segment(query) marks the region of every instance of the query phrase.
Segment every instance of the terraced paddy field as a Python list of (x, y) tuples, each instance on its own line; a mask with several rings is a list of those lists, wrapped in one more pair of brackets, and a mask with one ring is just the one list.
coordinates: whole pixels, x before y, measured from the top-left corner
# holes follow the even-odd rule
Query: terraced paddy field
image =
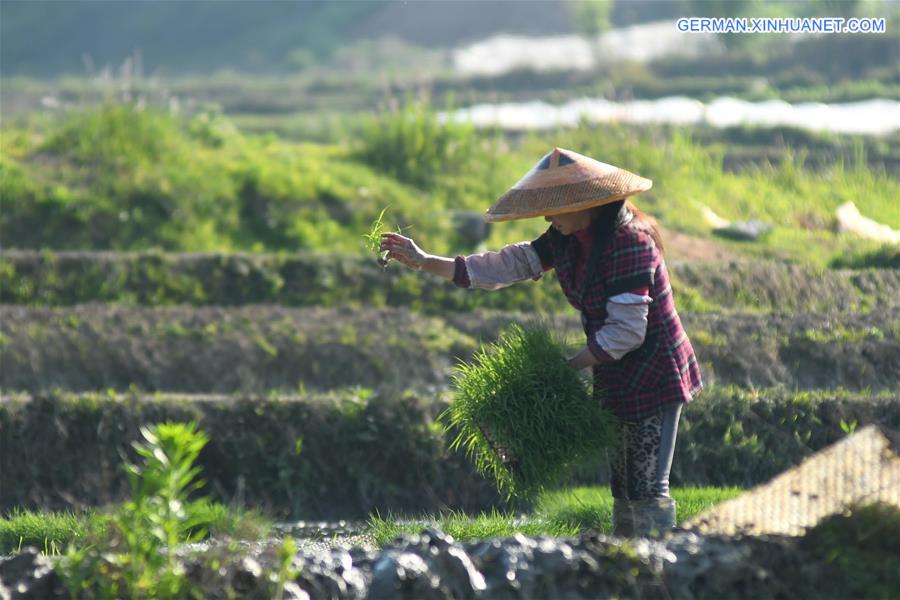
[[(295, 308), (260, 305), (237, 307), (127, 307), (94, 304), (60, 308), (2, 307), (0, 359), (7, 365), (0, 377), (0, 385), (9, 390), (44, 391), (59, 388), (73, 391), (126, 390), (132, 385), (147, 391), (207, 392), (320, 390), (355, 385), (373, 388), (387, 386), (397, 389), (432, 390), (445, 386), (454, 363), (471, 357), (481, 342), (493, 341), (505, 325), (537, 317), (534, 313), (485, 311), (431, 317), (405, 308), (315, 307)], [(682, 318), (698, 350), (707, 383), (761, 387), (781, 385), (791, 389), (842, 387), (853, 390), (889, 390), (895, 388), (900, 370), (900, 308), (892, 307), (861, 313), (684, 313)], [(548, 315), (577, 343), (581, 325), (573, 315)]]
[[(39, 306), (65, 306), (89, 303), (150, 306), (187, 305), (237, 306), (262, 303), (296, 307), (344, 304), (369, 307), (402, 306), (427, 314), (467, 312), (479, 309), (557, 313), (571, 311), (551, 272), (538, 281), (488, 293), (458, 289), (442, 280), (420, 276), (394, 264), (383, 270), (370, 257), (356, 254), (313, 252), (265, 254), (227, 253), (99, 252), (6, 250), (0, 257), (0, 300), (4, 304)], [(711, 260), (706, 254), (726, 251), (706, 240), (681, 234), (686, 243), (700, 244), (698, 250), (686, 252), (678, 245), (672, 251), (691, 255), (689, 260), (668, 261), (680, 312), (729, 312), (778, 313), (839, 311), (856, 313), (900, 304), (895, 293), (900, 286), (900, 268), (821, 268), (788, 261), (760, 260), (738, 255), (732, 260)], [(899, 259), (897, 251), (885, 245), (880, 260), (891, 265)]]
[[(510, 506), (461, 454), (448, 451), (449, 440), (433, 420), (447, 405), (447, 395), (376, 392), (359, 388), (298, 397), (263, 394), (201, 395), (92, 393), (13, 394), (4, 396), (0, 424), (4, 428), (2, 463), (4, 480), (17, 483), (1, 487), (0, 503), (6, 511), (15, 506), (59, 509), (96, 506), (120, 501), (129, 494), (128, 480), (121, 469), (122, 456), (131, 457), (141, 423), (196, 420), (211, 440), (199, 458), (210, 494), (221, 502), (243, 501), (293, 519), (364, 519), (375, 512), (414, 515), (435, 509), (476, 511)], [(823, 390), (791, 393), (783, 389), (746, 390), (734, 387), (711, 387), (703, 398), (685, 409), (671, 477), (676, 485), (752, 486), (764, 481), (846, 435), (847, 423), (859, 427), (873, 422), (900, 428), (900, 391), (878, 393)], [(581, 466), (560, 482), (607, 483), (604, 456), (594, 465)], [(89, 473), (80, 467), (91, 463)]]
[[(6, 138), (14, 159), (3, 164), (4, 190), (18, 194), (16, 218), (0, 222), (27, 250), (4, 250), (0, 262), (0, 555), (0, 588), (28, 580), (36, 597), (120, 597), (124, 588), (168, 597), (421, 598), (612, 597), (689, 598), (759, 597), (886, 598), (895, 590), (900, 516), (889, 506), (851, 507), (797, 538), (721, 536), (678, 530), (658, 539), (612, 539), (606, 456), (573, 466), (537, 499), (504, 498), (464, 454), (447, 449), (453, 436), (435, 422), (450, 403), (452, 369), (513, 324), (541, 318), (567, 335), (573, 350), (583, 342), (581, 326), (552, 276), (492, 293), (464, 290), (355, 253), (362, 217), (351, 210), (357, 201), (367, 215), (395, 198), (405, 215), (417, 215), (423, 188), (443, 205), (465, 191), (464, 209), (479, 205), (493, 188), (466, 189), (466, 177), (412, 184), (383, 176), (341, 150), (238, 143), (229, 158), (150, 119), (142, 130), (115, 134), (150, 143), (163, 131), (205, 165), (170, 196), (146, 192), (140, 185), (161, 186), (185, 169), (178, 160), (125, 186), (116, 151), (65, 145), (82, 137), (63, 131), (52, 152), (28, 138)], [(719, 176), (719, 165), (677, 135), (665, 151), (686, 159), (671, 169), (646, 139), (633, 155), (666, 180), (667, 195), (647, 200), (668, 230), (670, 266), (677, 307), (700, 360), (706, 389), (683, 411), (671, 477), (680, 521), (783, 473), (867, 425), (900, 430), (900, 276), (897, 249), (833, 232), (831, 210), (850, 196), (883, 222), (893, 219), (892, 174), (862, 169), (813, 172), (793, 163)], [(762, 215), (789, 221), (759, 242), (735, 242), (693, 230), (698, 208), (674, 200), (694, 196), (684, 174), (698, 169), (721, 187), (713, 195), (734, 220), (754, 213), (769, 188), (793, 190)], [(133, 251), (158, 243), (170, 249), (307, 247), (302, 253)], [(95, 195), (79, 166), (102, 162), (110, 196)], [(446, 247), (463, 247), (448, 218), (425, 230), (432, 240), (447, 233)], [(121, 211), (116, 202), (143, 209), (146, 194), (162, 201), (160, 214)], [(210, 213), (184, 199), (211, 201), (228, 197), (230, 209)], [(226, 191), (213, 176), (228, 163), (234, 168)], [(262, 148), (278, 166), (243, 162)], [(93, 125), (114, 126), (121, 114), (113, 109)], [(164, 207), (191, 213), (193, 221), (174, 220)], [(522, 155), (500, 160), (510, 173)], [(487, 245), (525, 229), (488, 236)], [(189, 490), (187, 472), (203, 480)], [(44, 185), (58, 176), (71, 187)], [(194, 423), (194, 434), (172, 424)]]
[[(490, 294), (462, 290), (392, 267), (383, 271), (370, 258), (316, 253), (253, 255), (51, 252), (5, 252), (0, 263), (0, 432), (0, 509), (4, 514), (4, 550), (25, 558), (30, 543), (51, 556), (110, 534), (112, 514), (134, 491), (122, 464), (136, 461), (142, 425), (164, 422), (195, 422), (210, 439), (197, 458), (211, 505), (203, 514), (210, 537), (177, 551), (200, 574), (209, 556), (235, 554), (221, 545), (238, 544), (261, 572), (278, 573), (278, 550), (296, 541), (295, 563), (322, 577), (306, 580), (306, 589), (335, 584), (338, 597), (360, 597), (385, 585), (365, 561), (389, 561), (392, 574), (402, 571), (402, 557), (424, 543), (475, 561), (469, 575), (490, 573), (490, 560), (529, 560), (551, 574), (555, 552), (611, 557), (636, 551), (637, 561), (674, 590), (678, 572), (652, 566), (657, 558), (694, 543), (717, 562), (733, 541), (675, 537), (664, 546), (631, 549), (592, 536), (609, 531), (611, 509), (605, 455), (560, 474), (557, 488), (532, 501), (502, 497), (463, 454), (447, 450), (451, 439), (434, 421), (452, 400), (448, 385), (455, 364), (467, 360), (511, 323), (541, 318), (567, 334), (574, 350), (583, 335), (577, 317), (560, 300), (553, 277)], [(706, 389), (683, 413), (671, 477), (681, 522), (703, 509), (762, 483), (869, 423), (900, 430), (900, 271), (893, 269), (824, 269), (774, 261), (733, 260), (725, 262), (674, 262), (671, 268), (680, 313), (701, 362)], [(759, 557), (797, 547), (794, 540), (766, 541), (748, 556), (765, 573), (781, 572)], [(357, 581), (325, 573), (348, 556), (357, 570)], [(238, 563), (226, 568), (232, 582), (248, 576)], [(272, 590), (272, 579), (250, 577), (257, 589)], [(476, 546), (485, 538), (507, 540), (495, 548)], [(569, 576), (559, 575), (555, 589), (565, 589)], [(445, 539), (439, 530), (451, 532), (460, 542)]]

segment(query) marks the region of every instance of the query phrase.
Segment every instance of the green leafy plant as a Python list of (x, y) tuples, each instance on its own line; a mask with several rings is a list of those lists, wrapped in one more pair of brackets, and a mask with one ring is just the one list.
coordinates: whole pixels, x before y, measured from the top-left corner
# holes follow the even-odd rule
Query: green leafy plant
[(525, 325), (514, 324), (501, 334), (497, 342), (481, 349), (472, 362), (459, 364), (452, 379), (455, 393), (452, 405), (438, 417), (445, 429), (458, 432), (450, 448), (463, 448), (474, 461), (479, 472), (496, 480), (499, 489), (513, 495), (530, 496), (558, 478), (568, 466), (595, 455), (615, 442), (616, 430), (613, 416), (601, 408), (585, 381), (567, 364), (564, 345), (543, 323)]
[(840, 423), (840, 427), (846, 434), (851, 435), (855, 432), (858, 423), (856, 419), (853, 419), (848, 422), (841, 418)]
[(298, 572), (293, 566), (293, 560), (297, 553), (298, 548), (295, 540), (290, 536), (285, 536), (278, 550), (278, 570), (272, 574), (273, 583), (272, 598), (276, 600), (282, 600), (287, 582), (292, 580), (297, 577)]
[(63, 577), (72, 595), (105, 598), (174, 598), (197, 597), (186, 578), (183, 566), (176, 555), (177, 545), (205, 538), (213, 512), (207, 498), (191, 499), (191, 495), (202, 487), (204, 482), (198, 478), (201, 468), (193, 465), (209, 438), (192, 424), (166, 423), (140, 428), (145, 442), (132, 444), (143, 463), (126, 465), (132, 496), (111, 518), (113, 532), (109, 541), (80, 548), (70, 546), (61, 565)]

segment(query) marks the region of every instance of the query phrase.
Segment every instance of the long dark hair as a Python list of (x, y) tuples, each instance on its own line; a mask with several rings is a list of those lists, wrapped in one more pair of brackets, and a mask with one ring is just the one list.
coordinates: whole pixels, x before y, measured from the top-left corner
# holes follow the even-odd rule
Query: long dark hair
[(662, 238), (654, 218), (642, 212), (629, 200), (623, 199), (593, 209), (592, 223), (594, 239), (604, 239), (611, 235), (622, 222), (625, 212), (629, 211), (633, 214), (634, 222), (651, 236), (660, 252), (664, 251)]

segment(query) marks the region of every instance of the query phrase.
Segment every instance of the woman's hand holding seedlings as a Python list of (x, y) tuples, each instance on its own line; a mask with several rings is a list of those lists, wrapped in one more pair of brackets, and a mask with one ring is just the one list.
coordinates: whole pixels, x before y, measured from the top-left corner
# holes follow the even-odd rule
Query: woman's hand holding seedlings
[(380, 250), (388, 252), (387, 259), (394, 259), (411, 268), (418, 270), (422, 270), (427, 259), (428, 255), (418, 247), (412, 239), (396, 233), (384, 233), (381, 239)]
[(426, 254), (422, 249), (418, 247), (412, 239), (396, 233), (384, 233), (381, 238), (380, 251), (388, 251), (387, 260), (394, 259), (412, 269), (425, 271), (453, 281), (455, 267), (453, 259)]
[(584, 369), (599, 364), (604, 364), (614, 362), (614, 358), (601, 349), (598, 349), (599, 356), (594, 354), (589, 347), (585, 347), (577, 354), (569, 358), (567, 362), (570, 367), (576, 370)]

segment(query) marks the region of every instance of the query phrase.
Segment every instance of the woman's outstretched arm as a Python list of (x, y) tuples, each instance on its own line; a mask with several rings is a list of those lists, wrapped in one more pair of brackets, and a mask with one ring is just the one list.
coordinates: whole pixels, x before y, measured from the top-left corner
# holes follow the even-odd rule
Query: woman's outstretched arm
[(425, 253), (422, 249), (418, 247), (412, 239), (395, 233), (387, 233), (382, 235), (380, 250), (388, 252), (387, 258), (396, 260), (413, 269), (427, 272), (451, 281), (454, 279), (455, 267), (454, 259)]
[(496, 290), (526, 279), (539, 279), (545, 269), (539, 254), (532, 246), (533, 242), (522, 242), (508, 245), (497, 252), (484, 252), (467, 256), (458, 256), (454, 259), (426, 254), (410, 238), (394, 233), (383, 234), (381, 249), (388, 252), (388, 258), (393, 258), (412, 268), (425, 271), (442, 277), (461, 287), (470, 287), (488, 290)]

